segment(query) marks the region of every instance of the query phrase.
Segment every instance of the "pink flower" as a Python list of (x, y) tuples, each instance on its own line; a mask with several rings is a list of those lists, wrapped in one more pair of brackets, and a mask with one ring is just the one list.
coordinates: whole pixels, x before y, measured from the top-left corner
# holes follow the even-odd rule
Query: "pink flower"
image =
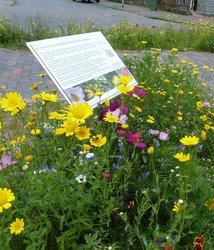
[(159, 131), (157, 130), (150, 129), (148, 132), (149, 134), (154, 135), (158, 135), (159, 133)]
[(127, 138), (129, 142), (137, 147), (142, 150), (147, 146), (143, 143), (143, 139), (141, 137), (141, 133), (138, 131), (133, 134), (129, 131), (127, 133)]
[(168, 138), (168, 134), (164, 132), (160, 132), (159, 135), (159, 139), (163, 141), (167, 140)]
[(108, 179), (112, 176), (111, 175), (110, 173), (103, 173), (103, 178)]
[(209, 107), (210, 108), (211, 106), (210, 102), (206, 101), (204, 101), (203, 103), (202, 101), (202, 106), (205, 107)]
[(133, 91), (129, 93), (129, 96), (131, 96), (135, 95), (139, 97), (143, 97), (147, 95), (148, 93), (144, 91), (136, 86), (135, 86)]
[(6, 169), (8, 166), (18, 163), (16, 161), (12, 161), (11, 157), (7, 155), (4, 156), (3, 155), (0, 161), (0, 170)]

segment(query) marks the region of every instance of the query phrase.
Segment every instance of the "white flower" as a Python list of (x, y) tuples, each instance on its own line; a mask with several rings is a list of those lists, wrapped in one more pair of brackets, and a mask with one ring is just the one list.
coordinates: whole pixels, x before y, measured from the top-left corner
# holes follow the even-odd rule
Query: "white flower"
[(80, 183), (86, 182), (86, 176), (85, 176), (81, 174), (76, 177), (76, 182), (77, 180), (79, 184)]
[(84, 157), (88, 160), (91, 159), (95, 157), (95, 154), (93, 153), (89, 153)]

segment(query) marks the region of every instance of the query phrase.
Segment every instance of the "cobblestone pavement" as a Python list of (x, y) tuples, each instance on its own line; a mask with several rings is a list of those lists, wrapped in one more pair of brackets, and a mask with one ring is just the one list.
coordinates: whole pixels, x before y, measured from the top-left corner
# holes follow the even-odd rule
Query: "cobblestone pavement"
[[(32, 93), (30, 89), (31, 84), (42, 80), (37, 74), (44, 73), (44, 70), (32, 53), (28, 51), (13, 51), (8, 49), (4, 49), (0, 48), (0, 86), (6, 86), (6, 91), (17, 91), (22, 95), (25, 100), (29, 100)], [(214, 69), (214, 54), (206, 52), (179, 52), (179, 57), (186, 60), (190, 62), (196, 63), (203, 73), (203, 66), (207, 64), (210, 68)], [(214, 72), (210, 72), (207, 76), (207, 82), (210, 86), (214, 87)], [(45, 80), (46, 84), (45, 85), (48, 89), (57, 88), (48, 76)], [(128, 53), (132, 54), (137, 52), (123, 51), (118, 51), (118, 55), (123, 59), (123, 53)]]

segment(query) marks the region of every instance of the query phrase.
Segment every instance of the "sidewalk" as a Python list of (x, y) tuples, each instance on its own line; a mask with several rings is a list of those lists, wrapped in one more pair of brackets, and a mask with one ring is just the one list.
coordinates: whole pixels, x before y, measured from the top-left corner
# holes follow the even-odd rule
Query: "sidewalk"
[[(32, 93), (30, 89), (31, 85), (36, 82), (43, 80), (37, 75), (44, 72), (44, 70), (32, 53), (27, 51), (26, 52), (14, 51), (8, 49), (4, 49), (0, 48), (0, 86), (6, 86), (6, 92), (17, 91), (22, 95), (25, 100), (30, 100)], [(214, 69), (214, 57), (213, 53), (203, 52), (179, 52), (179, 57), (186, 60), (197, 64), (201, 72), (203, 72), (203, 66), (207, 64), (210, 68)], [(207, 82), (210, 86), (214, 87), (214, 72), (210, 72), (207, 76)], [(48, 83), (45, 86), (49, 89), (57, 88), (48, 76), (44, 81)], [(132, 54), (137, 52), (123, 51), (117, 51), (119, 56), (123, 59), (123, 54), (128, 53)]]
[[(30, 90), (30, 86), (35, 82), (41, 81), (41, 78), (37, 75), (45, 72), (39, 63), (30, 51), (14, 51), (7, 49), (0, 48), (0, 86), (6, 86), (6, 91), (17, 91), (22, 95), (24, 99), (29, 100), (32, 93)], [(155, 18), (162, 18), (167, 16), (165, 15), (173, 15), (173, 13), (162, 11), (152, 11), (148, 8), (131, 5), (126, 5), (126, 3), (124, 8), (122, 8), (121, 3), (115, 3), (103, 0), (99, 3), (103, 5), (110, 8), (115, 8), (137, 13), (140, 15)], [(201, 71), (203, 72), (203, 66), (207, 64), (210, 68), (214, 69), (214, 53), (202, 52), (179, 52), (179, 57), (193, 63), (197, 64)], [(185, 16), (176, 14), (176, 15), (180, 21), (181, 17), (187, 21), (199, 20), (201, 18), (205, 21), (210, 21), (214, 23), (214, 17), (200, 16), (194, 14), (194, 15)], [(206, 81), (210, 86), (214, 87), (214, 72), (210, 72)], [(48, 83), (48, 89), (57, 88), (48, 77), (44, 80)], [(131, 53), (128, 51), (118, 51), (119, 56), (123, 59), (123, 53)]]

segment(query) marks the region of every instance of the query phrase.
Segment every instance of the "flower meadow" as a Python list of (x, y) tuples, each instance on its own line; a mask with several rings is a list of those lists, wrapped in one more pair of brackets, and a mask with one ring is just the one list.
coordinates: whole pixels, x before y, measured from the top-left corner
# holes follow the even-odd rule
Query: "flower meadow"
[[(93, 110), (87, 102), (75, 102), (70, 105), (59, 98), (56, 90), (44, 91), (45, 81), (45, 74), (41, 74), (41, 81), (32, 84), (32, 102), (26, 103), (20, 94), (15, 92), (5, 93), (2, 88), (0, 100), (0, 226), (0, 246), (1, 250), (36, 249), (62, 250), (75, 249), (137, 249), (154, 250), (189, 249), (208, 250), (213, 249), (214, 227), (214, 177), (213, 154), (214, 150), (213, 135), (213, 89), (206, 84), (206, 71), (214, 71), (205, 64), (201, 72), (195, 64), (178, 58), (177, 49), (173, 48), (166, 59), (162, 59), (159, 49), (143, 52), (142, 56), (125, 57), (125, 63), (139, 84), (134, 87), (129, 87), (130, 76), (119, 76), (117, 89), (120, 95), (111, 100), (106, 100)], [(98, 91), (97, 96), (103, 95)]]

